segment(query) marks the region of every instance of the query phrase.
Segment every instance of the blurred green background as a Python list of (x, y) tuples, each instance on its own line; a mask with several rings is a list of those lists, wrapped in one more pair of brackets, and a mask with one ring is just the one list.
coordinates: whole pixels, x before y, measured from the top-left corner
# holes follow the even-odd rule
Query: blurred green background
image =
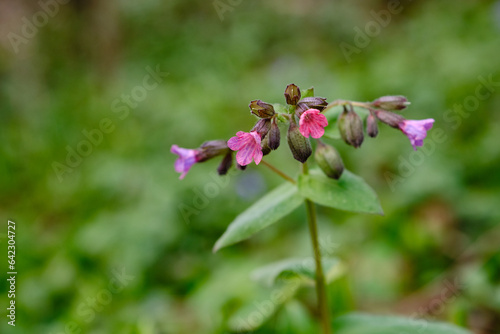
[[(7, 218), (16, 221), (17, 316), (16, 328), (6, 325), (7, 284), (0, 285), (0, 303), (2, 311), (1, 333), (227, 333), (226, 320), (242, 306), (270, 293), (251, 280), (250, 273), (257, 267), (289, 256), (312, 256), (303, 208), (244, 242), (213, 254), (210, 249), (234, 217), (266, 192), (281, 183), (267, 168), (255, 165), (222, 179), (215, 175), (218, 160), (195, 165), (184, 180), (179, 182), (170, 145), (193, 148), (210, 139), (227, 139), (240, 130), (248, 131), (255, 121), (246, 107), (252, 99), (284, 103), (283, 91), (290, 82), (305, 88), (314, 86), (317, 96), (368, 101), (383, 95), (403, 94), (413, 103), (404, 113), (408, 119), (436, 118), (425, 148), (414, 154), (409, 142), (401, 133), (383, 125), (377, 139), (367, 138), (357, 151), (340, 141), (331, 141), (342, 154), (346, 168), (364, 177), (380, 196), (385, 217), (345, 213), (320, 207), (320, 240), (327, 255), (341, 257), (349, 271), (330, 287), (333, 313), (340, 314), (354, 309), (383, 314), (398, 314), (453, 322), (481, 333), (500, 333), (500, 114), (500, 2), (490, 1), (401, 1), (394, 12), (384, 17), (394, 1), (272, 1), (200, 0), (34, 1), (3, 0), (0, 4), (0, 149), (2, 276), (7, 270)], [(314, 326), (314, 292), (306, 290), (300, 296), (307, 306), (288, 305), (259, 332), (309, 333)], [(283, 140), (281, 149), (265, 158), (293, 176), (299, 170)], [(450, 296), (442, 293), (452, 283), (462, 288)], [(179, 209), (199, 206), (186, 220)], [(86, 132), (93, 133), (94, 144), (85, 146)], [(206, 198), (205, 190), (215, 185), (216, 193)], [(155, 81), (146, 77), (156, 70), (160, 72)], [(84, 152), (68, 159), (69, 151)]]

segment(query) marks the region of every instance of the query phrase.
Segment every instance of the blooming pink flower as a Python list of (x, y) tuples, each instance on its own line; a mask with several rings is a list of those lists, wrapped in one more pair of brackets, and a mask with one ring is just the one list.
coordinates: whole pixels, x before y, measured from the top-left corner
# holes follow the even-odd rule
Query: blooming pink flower
[(194, 163), (198, 162), (198, 155), (200, 151), (195, 149), (189, 149), (181, 148), (176, 145), (172, 145), (171, 152), (179, 156), (175, 163), (175, 168), (176, 172), (182, 173), (178, 179), (183, 179)]
[(431, 119), (417, 120), (405, 120), (399, 123), (398, 125), (400, 129), (409, 139), (414, 149), (417, 150), (417, 146), (423, 146), (423, 140), (427, 134), (427, 130), (431, 129), (435, 120), (430, 118)]
[(325, 131), (324, 128), (329, 124), (325, 116), (326, 115), (321, 114), (318, 109), (308, 109), (301, 114), (299, 122), (299, 129), (301, 134), (307, 138), (310, 134), (314, 138), (319, 138), (323, 136)]
[(230, 138), (227, 144), (230, 149), (234, 151), (239, 151), (236, 155), (236, 159), (239, 165), (243, 166), (247, 165), (251, 163), (253, 159), (257, 165), (259, 164), (262, 159), (263, 155), (261, 145), (261, 137), (256, 131), (252, 131), (248, 133), (241, 131), (237, 132), (235, 137)]

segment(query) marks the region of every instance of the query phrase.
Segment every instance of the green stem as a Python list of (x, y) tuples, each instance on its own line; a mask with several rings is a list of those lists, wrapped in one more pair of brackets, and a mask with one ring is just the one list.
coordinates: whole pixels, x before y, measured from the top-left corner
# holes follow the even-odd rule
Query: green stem
[[(331, 332), (330, 316), (328, 307), (325, 280), (322, 267), (320, 248), (318, 238), (317, 219), (316, 215), (315, 204), (307, 198), (305, 202), (307, 213), (309, 229), (311, 237), (314, 254), (316, 270), (316, 288), (319, 311), (323, 330), (323, 334), (330, 334)], [(303, 165), (303, 174), (308, 174), (308, 167), (305, 162)]]
[(292, 184), (296, 184), (296, 182), (294, 179), (287, 175), (283, 172), (269, 163), (263, 160), (261, 160), (262, 165), (263, 164), (271, 170), (286, 180), (292, 183)]
[(328, 110), (337, 106), (343, 106), (349, 104), (350, 104), (353, 106), (359, 107), (367, 109), (370, 109), (371, 107), (369, 103), (358, 102), (354, 101), (342, 100), (335, 100), (328, 104), (328, 106), (322, 111), (323, 113)]

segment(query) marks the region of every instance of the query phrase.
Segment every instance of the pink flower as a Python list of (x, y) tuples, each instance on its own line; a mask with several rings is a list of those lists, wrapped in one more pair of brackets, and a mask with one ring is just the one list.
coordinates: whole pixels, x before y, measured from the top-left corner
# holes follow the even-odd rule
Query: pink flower
[(299, 122), (299, 128), (300, 132), (303, 136), (308, 138), (310, 134), (313, 138), (319, 138), (323, 136), (325, 131), (324, 129), (328, 124), (326, 117), (317, 109), (308, 109), (301, 114)]
[(400, 129), (409, 139), (414, 149), (417, 150), (417, 146), (423, 146), (423, 140), (427, 134), (427, 130), (431, 129), (435, 120), (433, 119), (425, 119), (423, 120), (405, 120), (399, 123), (398, 125)]
[(183, 179), (194, 163), (198, 162), (198, 155), (200, 151), (195, 149), (189, 149), (181, 148), (176, 145), (172, 145), (171, 152), (179, 156), (175, 163), (175, 168), (176, 172), (182, 173), (178, 179)]
[(230, 138), (227, 144), (230, 149), (234, 151), (239, 151), (236, 155), (236, 159), (239, 165), (243, 166), (247, 165), (251, 163), (253, 159), (257, 165), (259, 164), (262, 159), (263, 155), (261, 145), (261, 137), (256, 131), (252, 131), (248, 133), (241, 131), (237, 132), (235, 137)]

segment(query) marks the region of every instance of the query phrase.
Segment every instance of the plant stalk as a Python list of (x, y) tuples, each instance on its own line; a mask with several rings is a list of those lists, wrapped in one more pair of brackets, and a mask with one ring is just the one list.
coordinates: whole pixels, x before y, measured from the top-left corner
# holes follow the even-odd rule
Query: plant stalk
[(267, 162), (263, 160), (261, 160), (262, 165), (263, 164), (271, 170), (289, 182), (293, 183), (291, 184), (296, 184), (296, 181), (292, 178), (274, 166)]
[[(331, 334), (331, 330), (330, 317), (327, 299), (327, 294), (324, 275), (322, 267), (320, 247), (318, 238), (317, 219), (316, 215), (315, 204), (307, 198), (305, 202), (307, 213), (309, 229), (311, 237), (314, 254), (316, 271), (316, 288), (318, 304), (318, 307), (320, 315), (323, 334)], [(303, 174), (308, 174), (308, 168), (306, 162), (303, 165)]]

